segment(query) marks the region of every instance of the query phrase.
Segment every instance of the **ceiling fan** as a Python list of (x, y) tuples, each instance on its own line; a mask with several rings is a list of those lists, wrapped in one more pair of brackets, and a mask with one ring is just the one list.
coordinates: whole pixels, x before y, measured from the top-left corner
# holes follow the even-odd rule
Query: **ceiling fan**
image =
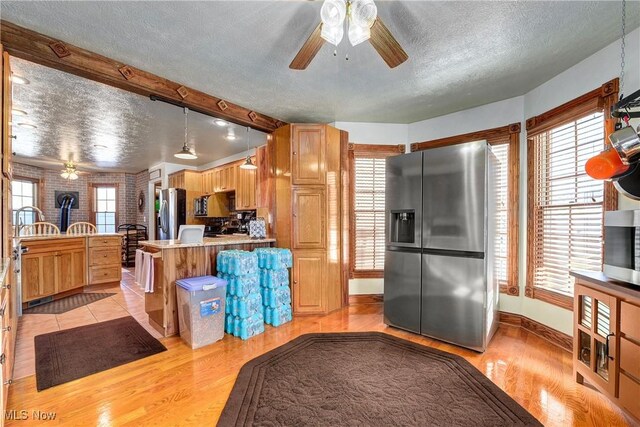
[(377, 8), (373, 0), (325, 0), (321, 9), (321, 21), (311, 34), (289, 66), (293, 70), (305, 70), (326, 41), (336, 46), (340, 43), (344, 35), (346, 25), (349, 42), (354, 46), (368, 40), (374, 48), (390, 68), (394, 68), (406, 61), (409, 57), (388, 29), (377, 15)]

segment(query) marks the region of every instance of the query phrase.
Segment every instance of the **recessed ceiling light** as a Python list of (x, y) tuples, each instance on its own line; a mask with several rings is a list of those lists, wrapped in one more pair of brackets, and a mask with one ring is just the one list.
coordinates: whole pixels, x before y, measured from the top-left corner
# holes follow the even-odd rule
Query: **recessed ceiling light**
[(100, 144), (93, 144), (94, 148), (103, 149), (107, 149), (108, 147), (106, 145)]
[(25, 116), (29, 114), (26, 111), (18, 109), (12, 109), (12, 114), (18, 116)]
[(28, 123), (18, 123), (17, 125), (24, 128), (32, 129), (36, 129), (37, 127), (38, 126)]
[(218, 126), (223, 127), (227, 125), (227, 122), (221, 119), (217, 119), (213, 122)]
[(228, 133), (230, 134), (227, 134), (225, 138), (230, 141), (233, 141), (237, 139), (236, 135), (232, 133)]
[(16, 84), (29, 84), (30, 82), (29, 80), (23, 77), (13, 74), (11, 76), (11, 81)]

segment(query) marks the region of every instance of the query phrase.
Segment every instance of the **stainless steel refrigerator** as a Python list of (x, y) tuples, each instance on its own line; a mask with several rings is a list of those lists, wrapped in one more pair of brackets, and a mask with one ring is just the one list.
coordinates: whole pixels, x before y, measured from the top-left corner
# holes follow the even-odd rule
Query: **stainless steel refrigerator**
[(386, 211), (387, 217), (384, 286), (384, 317), (385, 324), (479, 351), (484, 351), (497, 326), (498, 289), (493, 270), (495, 223), (495, 158), (485, 140), (438, 148), (388, 158), (386, 164)]
[(186, 224), (186, 190), (174, 188), (170, 188), (161, 190), (159, 198), (160, 205), (158, 220), (159, 240), (177, 239), (180, 225)]

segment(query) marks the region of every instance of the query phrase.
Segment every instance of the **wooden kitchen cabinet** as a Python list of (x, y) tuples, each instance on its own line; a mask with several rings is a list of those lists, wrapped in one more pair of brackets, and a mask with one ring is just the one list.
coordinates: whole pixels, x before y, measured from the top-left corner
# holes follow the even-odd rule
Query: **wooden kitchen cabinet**
[(226, 192), (235, 191), (236, 187), (236, 163), (232, 163), (216, 168), (215, 171), (215, 187), (214, 185), (215, 192)]
[(292, 130), (292, 150), (291, 154), (292, 170), (292, 185), (299, 185), (306, 184), (309, 185), (320, 185), (325, 184), (326, 154), (325, 127), (316, 125), (295, 125)]
[(211, 194), (215, 193), (216, 184), (215, 177), (215, 169), (210, 169), (202, 172), (202, 190), (203, 194)]
[(181, 188), (186, 190), (186, 205), (187, 211), (186, 220), (186, 224), (192, 224), (196, 223), (195, 218), (194, 203), (195, 199), (200, 197), (203, 193), (203, 180), (201, 172), (190, 170), (182, 170), (169, 175), (169, 188)]
[(587, 272), (571, 272), (577, 279), (574, 288), (574, 345), (573, 358), (574, 372), (578, 383), (586, 381), (624, 409), (628, 413), (640, 421), (640, 291), (637, 287), (610, 280), (601, 273)]
[(87, 284), (86, 277), (86, 243), (84, 238), (72, 239), (57, 239), (23, 242), (22, 246), (28, 248), (28, 252), (23, 255), (21, 268), (22, 280), (22, 304), (31, 301), (75, 289), (81, 288)]
[(326, 255), (324, 251), (304, 250), (293, 250), (293, 278), (292, 282), (293, 308), (296, 313), (303, 314), (323, 314), (326, 310), (326, 288), (325, 284), (326, 276)]
[(294, 187), (292, 193), (292, 211), (293, 249), (324, 249), (326, 246), (326, 197), (324, 188), (320, 188)]
[(12, 96), (12, 88), (10, 76), (11, 74), (9, 54), (6, 52), (2, 52), (2, 85), (1, 89), (2, 97), (2, 154), (2, 173), (6, 178), (11, 179), (12, 175), (12, 165), (11, 161), (12, 155), (12, 144), (13, 138), (11, 126)]
[[(236, 187), (235, 204), (236, 210), (256, 210), (256, 192), (257, 170), (253, 169), (241, 169), (240, 166), (244, 161), (237, 164), (237, 170), (236, 174), (237, 178)], [(255, 157), (253, 157), (251, 161), (255, 164)]]
[(292, 249), (294, 256), (294, 266), (292, 270), (292, 292), (294, 314), (324, 314), (343, 307), (346, 303), (346, 279), (343, 273), (348, 262), (348, 254), (343, 243), (344, 210), (348, 207), (344, 202), (347, 190), (342, 172), (346, 162), (348, 134), (330, 126), (321, 124), (290, 124), (277, 129), (268, 140), (267, 153), (270, 160), (269, 166), (271, 185), (265, 193), (274, 200), (276, 208), (268, 214), (273, 219), (270, 223), (277, 241), (275, 246)]
[(89, 285), (116, 282), (120, 282), (122, 273), (120, 252), (121, 244), (121, 238), (117, 236), (91, 236), (87, 238), (87, 245), (89, 249), (89, 256), (88, 260), (89, 270)]

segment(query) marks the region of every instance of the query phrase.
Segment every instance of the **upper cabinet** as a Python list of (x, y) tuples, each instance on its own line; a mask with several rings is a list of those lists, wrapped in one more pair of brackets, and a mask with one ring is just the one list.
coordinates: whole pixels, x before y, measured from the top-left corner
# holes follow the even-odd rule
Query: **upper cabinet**
[[(244, 163), (244, 161), (237, 164), (237, 173), (236, 192), (235, 205), (237, 210), (252, 210), (256, 209), (256, 193), (257, 169), (243, 169), (239, 166)], [(256, 160), (254, 156), (251, 161), (255, 164)]]
[(314, 125), (295, 125), (292, 130), (292, 148), (291, 152), (292, 170), (292, 185), (307, 185), (312, 184), (325, 185), (326, 157), (325, 127)]
[(0, 92), (2, 101), (2, 174), (6, 177), (10, 179), (12, 174), (11, 167), (12, 145), (11, 115), (12, 107), (12, 99), (11, 95), (12, 91), (10, 78), (11, 72), (9, 60), (9, 56), (7, 52), (2, 52), (2, 84), (0, 88)]

